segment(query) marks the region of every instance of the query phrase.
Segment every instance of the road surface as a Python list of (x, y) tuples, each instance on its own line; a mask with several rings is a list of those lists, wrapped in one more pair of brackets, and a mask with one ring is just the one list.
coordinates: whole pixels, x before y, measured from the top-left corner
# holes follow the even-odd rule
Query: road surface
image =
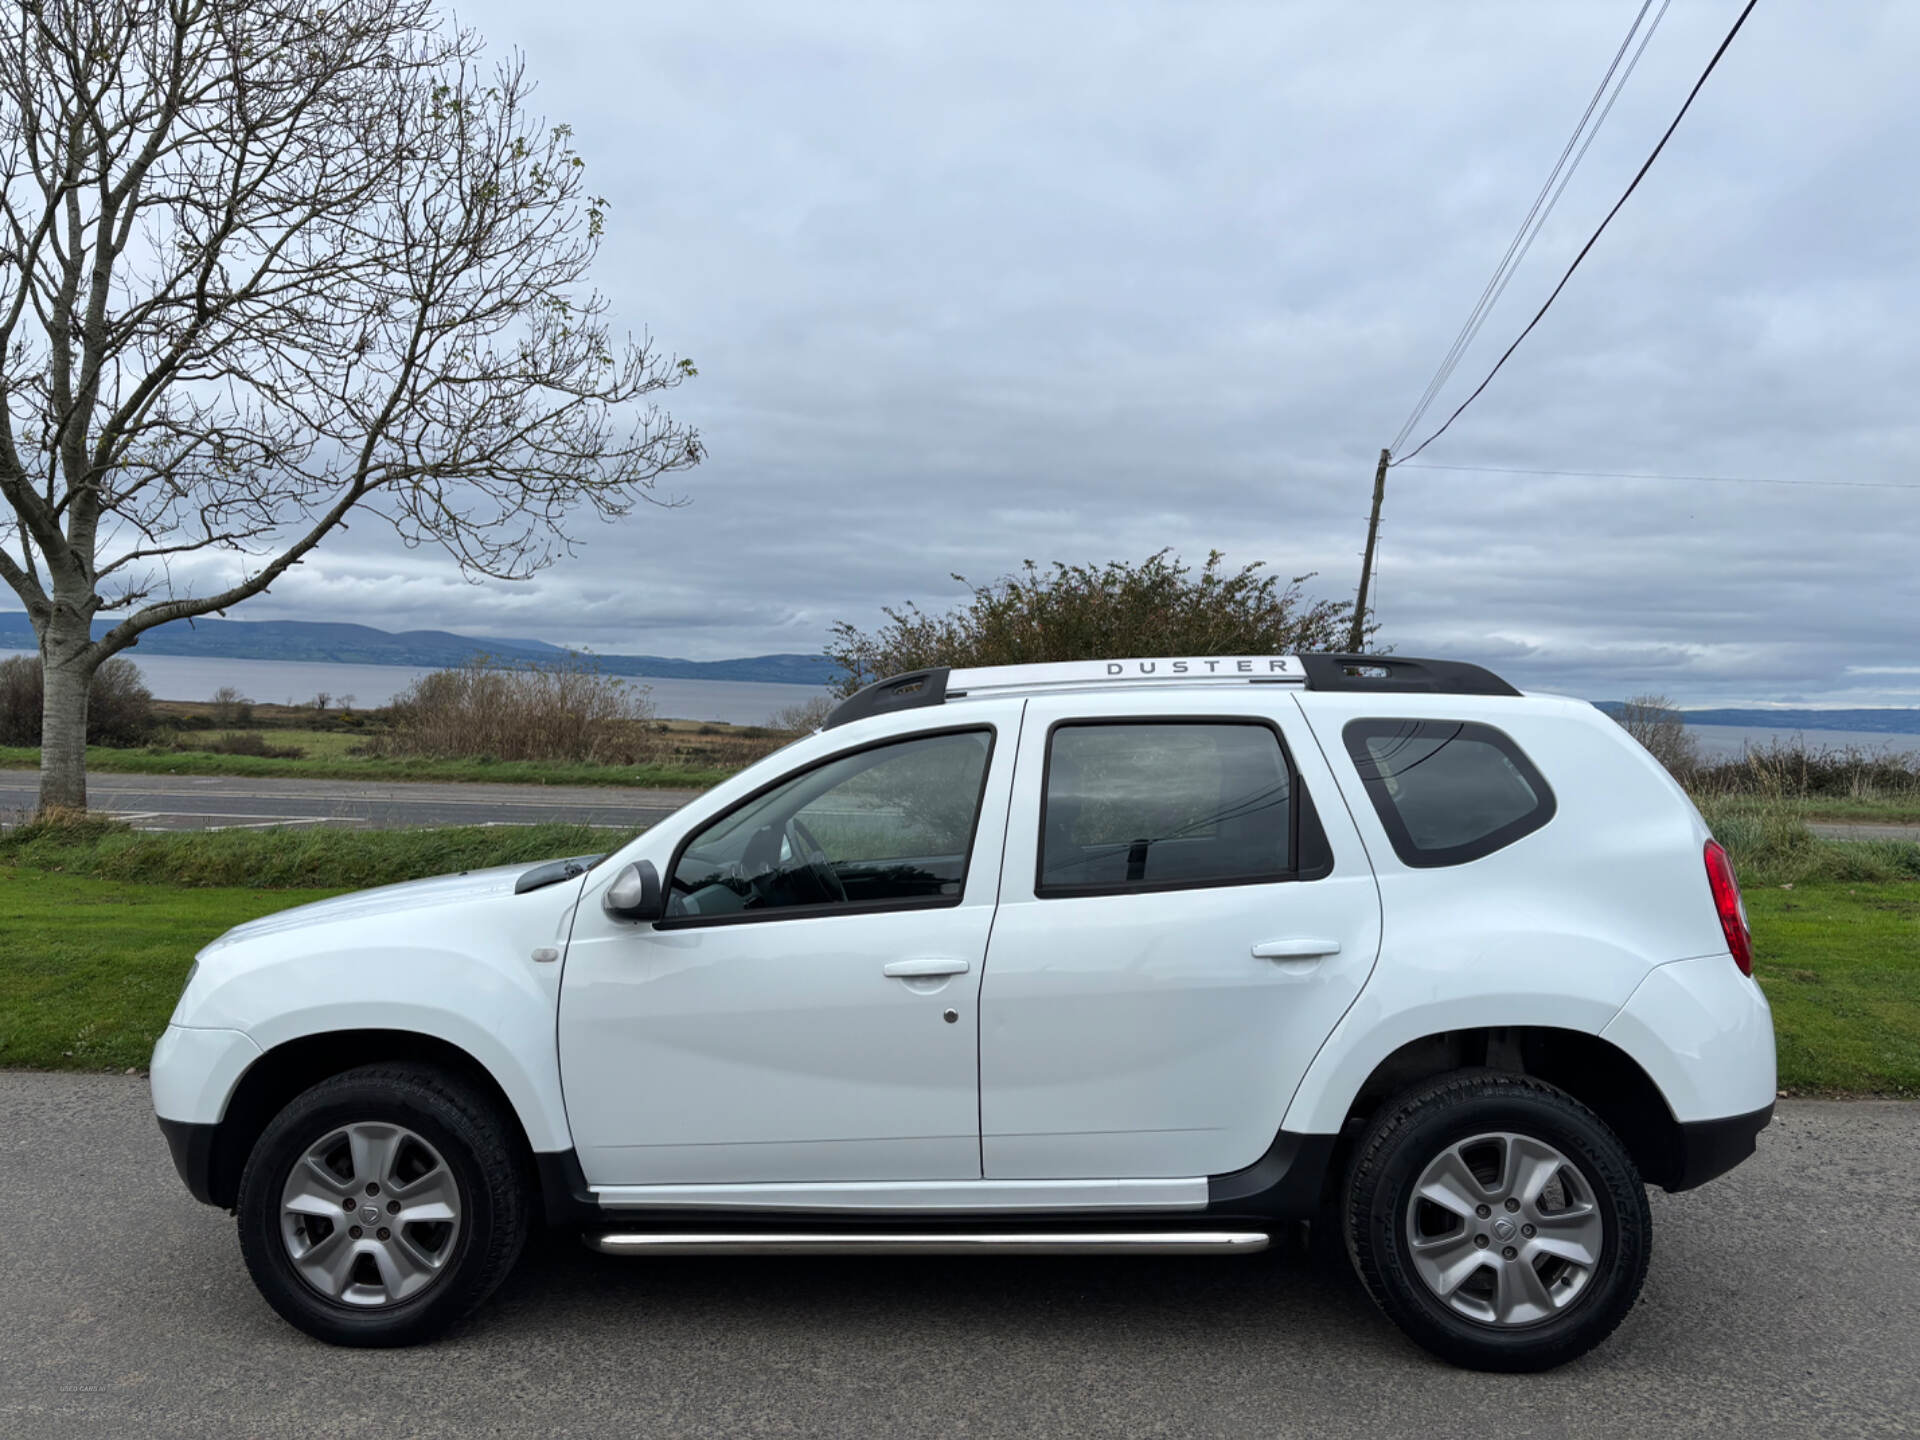
[[(698, 792), (625, 788), (436, 783), (402, 783), (212, 776), (161, 776), (94, 774), (88, 776), (89, 801), (93, 809), (118, 814), (139, 830), (261, 828), (280, 824), (356, 828), (393, 828), (442, 825), (523, 824), (556, 821), (640, 830), (669, 814)], [(30, 813), (37, 801), (38, 772), (0, 769), (0, 823)]]
[(227, 1215), (194, 1204), (176, 1181), (138, 1077), (0, 1074), (0, 1433), (16, 1440), (56, 1437), (651, 1436), (1019, 1437), (1124, 1436), (1336, 1437), (1835, 1436), (1912, 1434), (1920, 1415), (1920, 1105), (1786, 1102), (1753, 1162), (1696, 1193), (1652, 1196), (1657, 1232), (1651, 1274), (1637, 1310), (1599, 1352), (1543, 1377), (1482, 1376), (1447, 1368), (1414, 1349), (1369, 1305), (1337, 1253), (1278, 1252), (1233, 1259), (614, 1260), (554, 1238), (532, 1253), (491, 1304), (446, 1341), (410, 1352), (331, 1350), (284, 1326), (250, 1287)]

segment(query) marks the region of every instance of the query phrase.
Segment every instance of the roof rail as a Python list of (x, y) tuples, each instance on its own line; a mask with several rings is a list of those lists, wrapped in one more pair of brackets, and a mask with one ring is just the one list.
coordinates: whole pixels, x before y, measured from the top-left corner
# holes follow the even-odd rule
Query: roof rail
[(1298, 657), (1307, 677), (1307, 688), (1316, 691), (1397, 693), (1417, 692), (1493, 696), (1518, 696), (1521, 692), (1485, 668), (1467, 662), (1372, 654), (1321, 654), (1304, 654)]
[(1317, 691), (1394, 693), (1399, 692), (1517, 696), (1520, 692), (1482, 667), (1464, 662), (1383, 655), (1311, 654), (1294, 656), (1170, 657), (1063, 662), (955, 669), (936, 667), (887, 678), (869, 685), (847, 698), (827, 716), (823, 730), (873, 716), (968, 698), (1114, 688), (1146, 688), (1172, 684), (1291, 684)]
[(866, 686), (844, 700), (829, 714), (821, 728), (828, 729), (857, 720), (901, 710), (943, 704), (947, 696), (949, 668), (935, 667), (887, 678)]

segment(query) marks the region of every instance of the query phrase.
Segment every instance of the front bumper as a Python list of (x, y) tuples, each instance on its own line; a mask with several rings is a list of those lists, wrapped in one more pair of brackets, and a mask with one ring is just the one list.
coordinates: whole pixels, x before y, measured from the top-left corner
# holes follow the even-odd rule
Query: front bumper
[(168, 1144), (176, 1170), (194, 1198), (206, 1205), (229, 1205), (216, 1196), (214, 1166), (218, 1125), (177, 1121), (159, 1118), (158, 1124)]
[(150, 1068), (150, 1085), (156, 1117), (166, 1139), (177, 1171), (195, 1198), (206, 1203), (230, 1208), (236, 1177), (221, 1174), (216, 1139), (231, 1098), (243, 1074), (263, 1053), (247, 1035), (237, 1030), (169, 1025), (156, 1044)]

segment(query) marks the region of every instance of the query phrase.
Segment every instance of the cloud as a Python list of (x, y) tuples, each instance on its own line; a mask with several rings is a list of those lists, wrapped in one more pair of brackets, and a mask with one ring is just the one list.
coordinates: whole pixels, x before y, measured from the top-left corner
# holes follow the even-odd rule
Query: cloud
[[(703, 657), (817, 646), (836, 617), (870, 624), (883, 603), (954, 598), (953, 571), (984, 580), (1030, 559), (1092, 560), (1215, 547), (1345, 593), (1355, 580), (1374, 457), (1425, 384), (1616, 47), (1630, 7), (1515, 4), (1330, 7), (1084, 3), (1034, 6), (483, 4), (460, 7), (497, 50), (522, 46), (553, 115), (573, 123), (612, 218), (598, 277), (620, 316), (701, 365), (674, 408), (703, 427), (713, 458), (682, 481), (691, 506), (581, 527), (579, 553), (526, 585), (465, 586), (442, 558), (401, 549), (364, 522), (243, 612), (440, 627)], [(1920, 9), (1760, 7), (1665, 154), (1532, 339), (1428, 458), (1447, 464), (1920, 483), (1919, 365), (1912, 339), (1920, 277), (1908, 61), (1920, 36)], [(1759, 699), (1920, 704), (1915, 658), (1917, 492), (1407, 470), (1390, 480), (1379, 595), (1383, 637), (1400, 648), (1487, 659), (1521, 683), (1599, 696), (1658, 689), (1689, 703)], [(1523, 271), (1427, 423), (1442, 419), (1517, 332), (1651, 146), (1739, 7), (1675, 6)]]

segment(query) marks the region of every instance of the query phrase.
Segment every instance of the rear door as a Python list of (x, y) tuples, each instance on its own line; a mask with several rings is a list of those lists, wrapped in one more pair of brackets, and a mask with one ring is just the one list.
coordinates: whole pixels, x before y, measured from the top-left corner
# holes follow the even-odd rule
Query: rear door
[(1380, 911), (1374, 876), (1331, 774), (1289, 693), (1254, 685), (1243, 690), (1155, 698), (1152, 715), (1140, 716), (1140, 694), (1037, 697), (1028, 703), (979, 1015), (983, 1175), (990, 1178), (1144, 1178), (1221, 1174), (1256, 1162), (1273, 1141), (1292, 1093), (1322, 1042), (1363, 987), (1379, 949)]

